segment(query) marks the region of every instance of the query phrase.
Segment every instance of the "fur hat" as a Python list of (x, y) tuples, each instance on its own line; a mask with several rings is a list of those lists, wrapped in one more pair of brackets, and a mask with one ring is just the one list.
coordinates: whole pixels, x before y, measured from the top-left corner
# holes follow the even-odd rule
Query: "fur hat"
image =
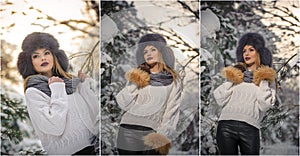
[(166, 41), (161, 35), (157, 34), (147, 34), (143, 36), (142, 36), (138, 43), (137, 49), (136, 52), (136, 61), (138, 66), (146, 62), (144, 58), (144, 51), (145, 47), (151, 45), (157, 48), (161, 53), (164, 61), (169, 68), (174, 69), (175, 57), (173, 52), (171, 48), (166, 45)]
[(243, 49), (245, 45), (250, 45), (254, 47), (259, 54), (260, 58), (260, 61), (262, 65), (266, 65), (270, 67), (272, 67), (272, 54), (269, 50), (269, 49), (265, 47), (265, 43), (264, 39), (260, 34), (254, 33), (245, 33), (240, 39), (238, 43), (238, 46), (236, 50), (237, 62), (245, 62), (243, 56)]
[(47, 49), (51, 51), (53, 55), (55, 55), (58, 60), (59, 63), (63, 70), (67, 71), (69, 63), (68, 58), (63, 50), (59, 50), (59, 45), (56, 39), (51, 35), (47, 33), (37, 32), (33, 32), (25, 37), (22, 44), (22, 52), (19, 54), (17, 64), (18, 70), (24, 79), (29, 76), (32, 75), (38, 74), (34, 69), (31, 58), (31, 54), (38, 49), (43, 48)]

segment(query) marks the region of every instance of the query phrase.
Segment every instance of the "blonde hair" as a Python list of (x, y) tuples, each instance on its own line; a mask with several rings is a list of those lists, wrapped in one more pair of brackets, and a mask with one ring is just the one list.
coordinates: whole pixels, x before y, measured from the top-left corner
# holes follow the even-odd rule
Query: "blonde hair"
[(159, 52), (159, 56), (158, 69), (159, 71), (163, 71), (164, 70), (168, 72), (172, 75), (173, 79), (173, 80), (175, 83), (176, 85), (176, 79), (178, 78), (178, 74), (172, 69), (167, 66), (163, 59), (161, 52)]
[(158, 66), (159, 64), (159, 69), (161, 65), (161, 69), (164, 70), (165, 70), (171, 74), (173, 78), (173, 80), (175, 83), (176, 85), (176, 79), (178, 78), (178, 74), (173, 70), (170, 68), (164, 63), (159, 63)]
[(64, 77), (68, 79), (72, 79), (72, 77), (75, 77), (73, 75), (68, 73), (62, 69), (61, 65), (60, 65), (56, 56), (54, 54), (53, 56), (54, 64), (53, 69), (53, 73), (57, 73), (59, 75)]
[[(54, 62), (52, 70), (54, 74), (55, 73), (58, 74), (58, 75), (63, 77), (67, 79), (72, 79), (74, 76), (72, 74), (68, 73), (62, 69), (61, 65), (60, 65), (56, 56), (51, 52), (51, 53), (53, 56), (53, 62)], [(23, 89), (24, 87), (24, 93), (26, 90), (26, 88), (28, 80), (33, 76), (35, 75), (31, 75), (27, 77), (24, 80)], [(38, 75), (40, 74), (35, 74)]]
[(260, 55), (258, 51), (256, 49), (257, 57), (255, 63), (257, 68), (261, 66), (261, 64)]

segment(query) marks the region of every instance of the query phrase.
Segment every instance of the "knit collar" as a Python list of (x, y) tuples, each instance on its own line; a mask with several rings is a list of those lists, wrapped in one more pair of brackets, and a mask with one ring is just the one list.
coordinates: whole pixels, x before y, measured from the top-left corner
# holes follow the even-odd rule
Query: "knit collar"
[(162, 72), (157, 73), (153, 74), (155, 73), (150, 73), (150, 85), (153, 86), (165, 86), (169, 85), (173, 82), (173, 78), (172, 74), (166, 71), (162, 71)]
[[(51, 91), (49, 87), (48, 81), (48, 77), (47, 77), (43, 75), (35, 75), (31, 77), (27, 80), (26, 89), (30, 87), (33, 87), (41, 91), (50, 97), (51, 97)], [(80, 82), (80, 79), (78, 78), (74, 78), (70, 79), (62, 78), (64, 81), (66, 89), (66, 92), (68, 95), (73, 93), (74, 91), (75, 93), (76, 88)]]
[(243, 72), (244, 76), (244, 80), (243, 78), (244, 82), (248, 83), (252, 83), (253, 81), (253, 72), (249, 70), (247, 70)]

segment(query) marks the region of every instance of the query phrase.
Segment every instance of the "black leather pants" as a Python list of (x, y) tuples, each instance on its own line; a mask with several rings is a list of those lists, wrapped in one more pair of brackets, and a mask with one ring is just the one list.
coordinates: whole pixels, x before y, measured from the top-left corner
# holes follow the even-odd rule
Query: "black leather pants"
[(217, 133), (217, 145), (219, 150), (219, 154), (224, 155), (238, 155), (238, 146), (240, 149), (240, 153), (243, 155), (259, 155), (260, 146), (260, 142), (259, 129), (255, 127), (244, 122), (232, 120), (222, 120), (218, 122)]

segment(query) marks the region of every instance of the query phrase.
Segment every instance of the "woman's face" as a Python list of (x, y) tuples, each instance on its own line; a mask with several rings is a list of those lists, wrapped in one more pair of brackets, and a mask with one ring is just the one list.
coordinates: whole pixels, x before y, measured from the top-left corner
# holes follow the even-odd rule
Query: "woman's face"
[(46, 76), (51, 77), (53, 74), (52, 70), (54, 62), (53, 54), (48, 50), (44, 48), (40, 48), (42, 49), (37, 49), (36, 51), (31, 54), (31, 57), (32, 63), (36, 72)]
[(254, 47), (250, 45), (245, 45), (243, 49), (243, 57), (246, 64), (251, 66), (252, 65), (256, 63), (258, 57), (258, 53)]
[(160, 62), (160, 57), (161, 57), (160, 53), (157, 48), (151, 45), (147, 46), (146, 46), (144, 50), (144, 58), (147, 64), (151, 66), (151, 65), (155, 65), (156, 63)]

